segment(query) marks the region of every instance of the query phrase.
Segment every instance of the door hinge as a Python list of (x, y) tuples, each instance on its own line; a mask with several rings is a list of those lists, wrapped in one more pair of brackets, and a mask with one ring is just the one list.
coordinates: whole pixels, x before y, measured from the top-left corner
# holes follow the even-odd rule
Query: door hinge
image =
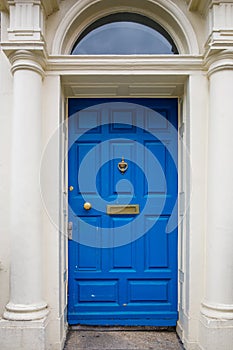
[(180, 138), (184, 138), (183, 137), (185, 130), (185, 125), (183, 121), (181, 125), (179, 128), (179, 134)]
[(68, 239), (71, 240), (72, 240), (73, 232), (73, 223), (72, 222), (68, 222)]

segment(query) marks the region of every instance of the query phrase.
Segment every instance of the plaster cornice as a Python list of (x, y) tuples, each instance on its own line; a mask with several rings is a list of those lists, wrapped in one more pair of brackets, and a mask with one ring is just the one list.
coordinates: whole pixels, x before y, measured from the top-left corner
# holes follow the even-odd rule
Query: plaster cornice
[(79, 57), (78, 56), (67, 56), (49, 56), (47, 60), (46, 70), (52, 72), (62, 72), (65, 74), (75, 73), (73, 74), (83, 74), (85, 71), (88, 74), (102, 74), (109, 71), (112, 75), (121, 73), (125, 74), (136, 70), (140, 74), (145, 74), (149, 72), (162, 72), (165, 74), (175, 70), (180, 72), (201, 71), (203, 68), (203, 56), (182, 56), (180, 55), (175, 57), (159, 56), (143, 56), (135, 58), (131, 56), (111, 56), (113, 57), (105, 56), (85, 56)]

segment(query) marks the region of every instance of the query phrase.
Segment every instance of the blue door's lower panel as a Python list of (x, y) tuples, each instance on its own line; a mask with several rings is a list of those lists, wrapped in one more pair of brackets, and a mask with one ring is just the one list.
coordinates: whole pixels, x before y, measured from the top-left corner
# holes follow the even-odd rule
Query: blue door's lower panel
[(177, 319), (177, 312), (174, 307), (175, 301), (177, 297), (171, 272), (167, 271), (160, 274), (160, 278), (156, 277), (156, 273), (144, 272), (139, 279), (129, 278), (113, 278), (114, 274), (110, 274), (109, 279), (75, 279), (74, 289), (75, 291), (72, 296), (72, 310), (70, 309), (68, 320), (69, 324), (112, 325), (122, 325), (135, 326), (139, 325), (156, 326), (175, 326)]

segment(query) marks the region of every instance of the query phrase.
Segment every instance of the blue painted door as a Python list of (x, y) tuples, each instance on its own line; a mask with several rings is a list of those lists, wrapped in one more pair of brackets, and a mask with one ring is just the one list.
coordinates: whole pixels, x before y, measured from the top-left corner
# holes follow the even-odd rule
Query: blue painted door
[[(145, 325), (166, 326), (175, 325), (177, 320), (177, 169), (177, 99), (69, 99), (69, 187), (69, 220), (73, 226), (72, 238), (69, 243), (68, 324), (119, 325)], [(91, 209), (84, 209), (84, 203), (91, 203)], [(122, 163), (126, 170), (123, 174), (120, 170)]]

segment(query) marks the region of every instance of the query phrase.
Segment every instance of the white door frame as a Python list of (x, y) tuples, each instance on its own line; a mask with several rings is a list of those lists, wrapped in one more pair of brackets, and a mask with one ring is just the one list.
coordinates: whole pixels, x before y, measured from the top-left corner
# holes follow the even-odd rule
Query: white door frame
[[(66, 97), (132, 97), (178, 97), (180, 101), (179, 120), (179, 131), (183, 138), (186, 150), (179, 143), (179, 204), (180, 212), (178, 262), (179, 266), (178, 276), (179, 288), (179, 318), (177, 330), (184, 342), (183, 331), (191, 333), (192, 338), (197, 340), (198, 323), (200, 306), (203, 295), (203, 264), (204, 230), (204, 200), (200, 202), (205, 190), (205, 182), (200, 180), (203, 176), (202, 165), (204, 169), (206, 153), (202, 151), (206, 148), (207, 112), (206, 100), (202, 99), (197, 105), (200, 94), (207, 97), (207, 80), (205, 72), (202, 68), (202, 57), (172, 57), (166, 62), (160, 57), (124, 58), (94, 57), (82, 59), (83, 64), (79, 65), (81, 59), (76, 57), (49, 59), (48, 68), (45, 84), (49, 90), (53, 85), (57, 90), (55, 98), (58, 104), (59, 120), (54, 121), (56, 125), (65, 118), (66, 112), (64, 107)], [(64, 229), (67, 224), (67, 162), (65, 168), (61, 170), (62, 176), (57, 184), (59, 188), (60, 222), (60, 230)], [(67, 238), (57, 243), (64, 252), (57, 263), (61, 266), (59, 287), (60, 303), (60, 309), (66, 306), (66, 289), (67, 275), (64, 279), (67, 263)], [(59, 135), (59, 148), (66, 154), (67, 148), (66, 131)], [(66, 316), (64, 314), (61, 321), (64, 326)], [(56, 164), (61, 168), (59, 157)], [(195, 195), (192, 195), (192, 188), (195, 188)], [(44, 115), (49, 117), (48, 109)]]

